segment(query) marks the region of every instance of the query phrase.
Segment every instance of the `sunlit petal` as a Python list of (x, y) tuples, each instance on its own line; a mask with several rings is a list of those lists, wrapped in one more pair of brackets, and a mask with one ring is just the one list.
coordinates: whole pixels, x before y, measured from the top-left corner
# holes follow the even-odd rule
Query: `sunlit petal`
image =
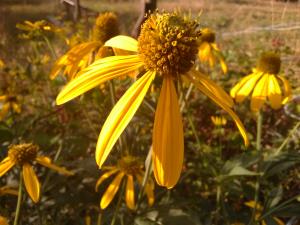
[(128, 207), (129, 208), (133, 210), (135, 209), (135, 202), (134, 189), (133, 176), (131, 175), (127, 175), (126, 191), (125, 196), (126, 204)]
[(276, 76), (278, 77), (282, 80), (284, 87), (284, 94), (282, 104), (286, 104), (292, 97), (292, 91), (289, 83), (284, 77), (279, 75), (280, 76)]
[(104, 180), (108, 178), (120, 170), (116, 168), (115, 168), (113, 169), (112, 170), (105, 173), (97, 180), (95, 187), (95, 191), (97, 192), (99, 188), (99, 187), (102, 183)]
[(276, 78), (275, 75), (271, 75), (269, 76), (268, 93), (268, 98), (270, 102), (272, 108), (275, 109), (279, 109), (282, 105), (282, 95), (280, 87)]
[(147, 91), (155, 76), (155, 72), (150, 71), (145, 74), (132, 85), (121, 98), (114, 107), (110, 113), (103, 126), (99, 136), (95, 155), (97, 164), (101, 167), (114, 145), (117, 140), (132, 118), (139, 107)]
[(0, 164), (0, 177), (2, 176), (14, 166), (16, 164), (8, 157), (7, 157), (3, 159)]
[(109, 186), (101, 199), (100, 205), (101, 209), (105, 209), (110, 203), (116, 194), (120, 186), (121, 181), (124, 176), (124, 175), (123, 171), (116, 176)]
[(39, 201), (40, 193), (40, 185), (37, 177), (31, 165), (27, 163), (26, 162), (23, 166), (23, 178), (26, 189), (31, 199), (36, 203)]
[(104, 46), (108, 46), (109, 47), (121, 49), (129, 51), (137, 52), (138, 50), (138, 44), (137, 40), (131, 37), (122, 35), (120, 35), (112, 38), (107, 41), (106, 41)]
[(171, 75), (164, 78), (160, 95), (156, 111), (153, 132), (153, 164), (154, 174), (158, 184), (171, 189), (178, 181), (182, 168), (184, 150), (184, 146), (183, 125), (176, 92), (174, 84)]
[(245, 145), (248, 146), (249, 144), (249, 140), (245, 129), (242, 123), (239, 118), (228, 105), (224, 103), (224, 99), (223, 99), (218, 96), (213, 92), (205, 86), (203, 85), (198, 81), (193, 78), (193, 76), (189, 75), (187, 77), (191, 82), (195, 84), (196, 87), (208, 97), (212, 100), (223, 109), (232, 117), (236, 124), (244, 140)]
[(259, 111), (265, 101), (268, 93), (269, 76), (268, 74), (264, 74), (260, 80), (257, 83), (254, 88), (252, 95), (251, 102), (250, 106), (252, 111)]
[(64, 103), (84, 93), (106, 81), (126, 74), (130, 72), (134, 71), (143, 65), (138, 56), (136, 54), (131, 56), (113, 56), (104, 58), (96, 61), (92, 64), (80, 72), (77, 77), (69, 82), (63, 89), (59, 94), (55, 102), (59, 105)]
[(58, 172), (59, 173), (69, 176), (74, 175), (74, 173), (70, 171), (67, 170), (63, 167), (56, 166), (56, 165), (51, 163), (51, 159), (47, 157), (43, 156), (40, 156), (36, 157), (36, 162), (42, 165)]

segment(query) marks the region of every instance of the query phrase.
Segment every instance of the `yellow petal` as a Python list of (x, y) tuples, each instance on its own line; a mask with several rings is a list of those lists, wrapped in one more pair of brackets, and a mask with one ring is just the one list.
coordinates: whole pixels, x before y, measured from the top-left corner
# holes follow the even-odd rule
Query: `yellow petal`
[(192, 78), (194, 77), (189, 75), (187, 78), (193, 83), (194, 83), (196, 87), (208, 97), (212, 100), (223, 109), (232, 117), (236, 124), (244, 140), (245, 145), (248, 146), (249, 144), (249, 140), (245, 129), (242, 123), (239, 118), (228, 105), (224, 103), (224, 99), (222, 98), (221, 98), (205, 86), (201, 83), (194, 79)]
[(136, 209), (135, 208), (135, 202), (134, 189), (133, 176), (131, 175), (127, 175), (126, 194), (125, 192), (126, 205), (132, 210)]
[(27, 163), (26, 162), (23, 166), (23, 178), (26, 189), (31, 199), (36, 203), (39, 201), (40, 193), (40, 185), (37, 177), (31, 165)]
[(7, 97), (6, 95), (2, 95), (1, 97), (0, 95), (0, 101), (6, 101)]
[(105, 173), (97, 180), (95, 187), (95, 191), (97, 192), (99, 188), (99, 187), (102, 183), (104, 180), (108, 178), (114, 174), (118, 171), (120, 170), (116, 168), (112, 169), (112, 170)]
[[(232, 87), (230, 91), (230, 95), (233, 99), (234, 98), (238, 97), (236, 95), (237, 93), (240, 89), (242, 87), (254, 76), (256, 76), (255, 74), (251, 74), (249, 75), (248, 75), (242, 78), (242, 80), (240, 80), (233, 88)], [(240, 102), (244, 100), (244, 98), (238, 101), (236, 102)]]
[(264, 74), (260, 80), (259, 80), (254, 88), (252, 95), (251, 101), (251, 105), (250, 106), (252, 111), (259, 111), (263, 104), (266, 100), (266, 97), (268, 93), (269, 76), (268, 74)]
[(101, 43), (96, 41), (97, 42), (93, 41), (92, 42), (88, 42), (77, 45), (72, 48), (64, 55), (57, 60), (54, 65), (50, 73), (50, 78), (53, 79), (57, 76), (61, 69), (65, 66), (69, 66), (67, 74), (71, 76), (72, 72), (73, 74), (78, 71), (79, 67), (78, 65), (81, 60), (95, 49), (101, 46)]
[(13, 110), (17, 113), (20, 113), (21, 111), (21, 110), (20, 106), (16, 103), (13, 102), (12, 105)]
[(282, 105), (282, 95), (280, 87), (276, 78), (275, 75), (271, 75), (269, 76), (268, 93), (268, 98), (270, 102), (272, 108), (275, 109), (279, 109)]
[(4, 186), (0, 188), (0, 196), (6, 194), (16, 195), (16, 196), (18, 195), (18, 191), (9, 187), (10, 186)]
[(74, 175), (74, 173), (70, 171), (67, 170), (63, 167), (56, 166), (56, 165), (51, 163), (51, 159), (47, 157), (43, 156), (40, 156), (36, 157), (36, 162), (44, 166), (56, 171), (61, 174), (69, 176)]
[(277, 76), (282, 80), (284, 87), (284, 94), (282, 104), (286, 104), (292, 97), (292, 93), (290, 85), (288, 81), (282, 76)]
[(145, 74), (132, 85), (121, 98), (114, 107), (110, 113), (103, 126), (98, 139), (95, 156), (97, 164), (101, 167), (117, 140), (132, 118), (143, 100), (146, 93), (155, 76), (155, 72), (149, 71)]
[[(247, 202), (246, 201), (245, 205), (251, 208), (254, 208), (255, 206), (255, 201), (252, 200)], [(256, 208), (258, 211), (262, 211), (263, 209), (263, 207), (258, 203), (256, 203)]]
[(233, 107), (234, 103), (232, 99), (224, 90), (211, 80), (204, 75), (199, 72), (194, 73), (192, 72), (195, 77), (198, 77), (198, 81), (204, 86), (217, 96), (218, 98), (223, 100), (224, 104), (227, 104), (228, 107)]
[(12, 160), (11, 161), (9, 157), (7, 157), (3, 159), (0, 164), (0, 177), (1, 177), (15, 165), (15, 164)]
[(184, 150), (184, 146), (183, 125), (176, 92), (174, 84), (170, 75), (164, 78), (156, 111), (153, 132), (153, 167), (156, 180), (159, 185), (171, 188), (178, 182), (182, 168)]
[(109, 47), (121, 49), (129, 51), (137, 52), (138, 50), (138, 44), (137, 40), (131, 37), (122, 35), (120, 35), (112, 38), (107, 41), (106, 42), (104, 46), (108, 46)]
[(115, 56), (103, 58), (96, 61), (88, 67), (81, 71), (76, 78), (70, 81), (59, 94), (55, 102), (59, 105), (64, 103), (84, 93), (106, 81), (123, 75), (135, 70), (143, 65), (138, 56), (136, 54), (131, 56)]
[(221, 67), (224, 74), (226, 74), (228, 72), (228, 68), (223, 56), (224, 55), (219, 54), (219, 58), (218, 56), (220, 63)]
[[(153, 205), (155, 199), (154, 196), (154, 185), (153, 181), (151, 177), (149, 177), (147, 182), (145, 186), (145, 192), (147, 196), (148, 200), (148, 205), (151, 206)], [(139, 174), (136, 174), (137, 179), (140, 185), (142, 186), (143, 182), (143, 176)]]
[(6, 103), (2, 106), (2, 108), (0, 112), (0, 120), (3, 120), (8, 113), (10, 109), (11, 104), (8, 102)]
[[(239, 90), (236, 90), (235, 98), (236, 102), (241, 102), (250, 94), (257, 83), (257, 81), (261, 78), (262, 74), (263, 73), (258, 72), (256, 73), (252, 73), (254, 74), (249, 75), (243, 79), (242, 80), (239, 88), (236, 88)], [(238, 83), (237, 85), (239, 85)]]
[(117, 175), (109, 186), (101, 199), (100, 206), (101, 209), (105, 209), (110, 203), (114, 197), (118, 190), (123, 177), (124, 177), (124, 173), (122, 172)]
[(285, 223), (281, 220), (275, 217), (272, 218), (276, 221), (276, 223), (279, 225), (285, 225)]

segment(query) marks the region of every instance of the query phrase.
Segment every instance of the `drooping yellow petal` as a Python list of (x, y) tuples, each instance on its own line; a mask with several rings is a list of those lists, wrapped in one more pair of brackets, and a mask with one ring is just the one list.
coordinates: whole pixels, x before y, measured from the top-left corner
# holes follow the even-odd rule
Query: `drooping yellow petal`
[(3, 120), (5, 117), (9, 112), (11, 106), (12, 105), (8, 102), (4, 104), (1, 109), (0, 114), (0, 120)]
[(234, 103), (232, 99), (224, 90), (211, 80), (204, 75), (199, 72), (195, 73), (191, 72), (195, 76), (197, 77), (199, 82), (213, 93), (218, 97), (218, 98), (223, 100), (224, 104), (227, 104), (228, 107), (233, 107)]
[(240, 102), (244, 101), (245, 98), (251, 93), (257, 82), (261, 77), (262, 75), (263, 74), (259, 72), (249, 75), (240, 81), (240, 86), (238, 82), (237, 86), (238, 84), (239, 86), (236, 91), (235, 96), (235, 98), (236, 102)]
[(250, 106), (252, 111), (259, 111), (266, 99), (268, 92), (269, 76), (268, 74), (264, 74), (260, 80), (259, 80), (254, 88), (252, 95), (251, 102)]
[(74, 175), (74, 173), (65, 169), (64, 167), (60, 167), (55, 165), (56, 164), (51, 163), (51, 159), (48, 157), (42, 156), (38, 156), (35, 161), (40, 164), (53, 170), (57, 171), (57, 172), (62, 174), (65, 175), (69, 176)]
[[(145, 192), (147, 196), (148, 200), (148, 205), (151, 206), (153, 205), (155, 199), (154, 196), (154, 183), (151, 177), (149, 177), (147, 182), (145, 186)], [(142, 186), (143, 182), (143, 178), (144, 174), (143, 172), (142, 175), (138, 174), (136, 174), (136, 177), (140, 185)]]
[(270, 102), (272, 108), (275, 109), (279, 109), (282, 105), (282, 95), (280, 87), (276, 78), (275, 75), (269, 75), (268, 92), (268, 98)]
[(196, 87), (208, 97), (212, 100), (223, 109), (232, 117), (236, 124), (244, 140), (245, 145), (248, 146), (249, 144), (249, 140), (245, 129), (242, 123), (239, 118), (228, 105), (224, 103), (224, 99), (222, 98), (221, 98), (201, 83), (193, 77), (193, 74), (188, 74), (187, 78), (193, 83), (194, 83)]
[(121, 49), (129, 51), (137, 52), (138, 50), (138, 44), (137, 40), (131, 37), (122, 35), (119, 35), (112, 38), (107, 41), (106, 41), (104, 46), (108, 46), (109, 47)]
[(116, 168), (113, 169), (103, 174), (97, 181), (95, 187), (95, 191), (97, 192), (99, 188), (99, 187), (102, 183), (104, 180), (108, 178), (120, 170)]
[(104, 58), (96, 61), (92, 64), (80, 72), (77, 77), (69, 82), (63, 89), (59, 94), (55, 102), (59, 105), (64, 103), (84, 93), (106, 81), (126, 74), (130, 72), (135, 70), (143, 65), (140, 59), (137, 55), (133, 55), (129, 56), (113, 56)]
[(162, 88), (160, 94), (156, 111), (153, 132), (153, 169), (156, 180), (159, 185), (171, 188), (176, 184), (181, 174), (184, 151), (184, 140), (182, 120), (175, 87), (171, 76), (166, 76), (163, 80)]
[(53, 79), (57, 76), (61, 69), (66, 66), (68, 67), (68, 70), (66, 70), (67, 74), (68, 75), (72, 76), (72, 74), (76, 73), (80, 67), (78, 65), (81, 60), (95, 49), (101, 46), (101, 43), (96, 41), (91, 41), (93, 42), (88, 42), (80, 44), (77, 45), (72, 48), (64, 55), (59, 58), (55, 63), (50, 73), (50, 78)]
[(0, 187), (0, 196), (3, 195), (8, 194), (12, 195), (16, 195), (17, 197), (18, 193), (18, 190), (12, 189), (11, 187), (7, 186), (2, 186), (4, 187)]
[(40, 185), (37, 177), (31, 165), (27, 163), (26, 162), (23, 166), (23, 178), (25, 186), (26, 189), (31, 199), (36, 203), (39, 201), (40, 193)]
[[(252, 79), (253, 76), (256, 76), (256, 74), (251, 74), (249, 75), (248, 75), (242, 78), (235, 86), (231, 88), (230, 92), (230, 96), (233, 98), (234, 98), (238, 97), (236, 95), (237, 93), (240, 89), (242, 87), (251, 79)], [(240, 102), (244, 100), (244, 98), (238, 101), (236, 102)]]
[(126, 205), (132, 210), (136, 209), (135, 208), (135, 202), (134, 189), (133, 176), (131, 175), (127, 175), (126, 191), (125, 195)]
[(122, 172), (120, 172), (114, 179), (107, 189), (102, 198), (101, 197), (100, 207), (101, 209), (105, 209), (110, 203), (116, 194), (120, 186), (120, 184), (124, 176), (124, 173)]
[(7, 97), (7, 95), (4, 95), (0, 96), (0, 101), (6, 101)]
[(139, 107), (147, 91), (155, 76), (155, 72), (149, 71), (145, 74), (132, 85), (121, 98), (114, 107), (110, 113), (103, 126), (98, 139), (95, 156), (97, 164), (101, 167), (117, 140), (132, 118)]
[(11, 161), (9, 157), (7, 157), (3, 159), (0, 164), (0, 177), (1, 177), (15, 165), (15, 164), (12, 160)]
[(278, 75), (277, 77), (281, 79), (283, 83), (284, 87), (284, 95), (283, 97), (282, 104), (286, 104), (292, 97), (292, 93), (290, 85), (288, 81), (282, 76)]

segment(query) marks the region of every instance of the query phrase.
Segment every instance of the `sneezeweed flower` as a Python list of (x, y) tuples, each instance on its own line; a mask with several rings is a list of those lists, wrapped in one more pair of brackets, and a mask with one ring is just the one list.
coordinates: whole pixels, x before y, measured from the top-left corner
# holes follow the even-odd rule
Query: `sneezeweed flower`
[[(119, 28), (117, 16), (113, 13), (109, 12), (108, 13), (100, 14), (97, 18), (93, 30), (91, 37), (91, 40), (77, 45), (73, 47), (64, 55), (57, 60), (50, 74), (50, 78), (53, 79), (64, 69), (63, 75), (64, 73), (70, 80), (76, 77), (79, 71), (88, 66), (92, 61), (93, 63), (93, 58), (102, 58), (102, 57), (112, 55), (110, 49), (103, 46), (106, 41), (111, 38), (119, 34)], [(94, 57), (93, 55), (94, 52), (97, 55)]]
[(24, 21), (24, 23), (19, 23), (15, 26), (19, 29), (25, 32), (18, 36), (21, 38), (24, 39), (30, 39), (39, 38), (45, 35), (46, 36), (52, 33), (59, 33), (61, 30), (49, 22), (44, 20), (41, 20), (33, 22), (29, 21)]
[(25, 144), (11, 145), (8, 152), (8, 156), (0, 162), (0, 178), (13, 167), (18, 165), (21, 169), (26, 190), (33, 202), (38, 203), (40, 196), (40, 184), (36, 175), (32, 167), (33, 163), (37, 163), (43, 166), (47, 167), (65, 175), (73, 175), (73, 173), (69, 171), (62, 167), (57, 166), (51, 163), (51, 159), (47, 157), (43, 156), (39, 156), (37, 155), (39, 148), (38, 146), (30, 143)]
[[(126, 183), (125, 196), (126, 206), (132, 210), (136, 209), (135, 208), (135, 198), (134, 181), (135, 178), (141, 186), (143, 182), (144, 173), (143, 165), (138, 158), (128, 155), (118, 161), (118, 165), (114, 166), (102, 168), (108, 170), (98, 180), (96, 184), (96, 192), (104, 180), (114, 175), (115, 177), (110, 184), (103, 195), (101, 199), (100, 204), (101, 209), (105, 209), (111, 202), (122, 184), (122, 181)], [(154, 183), (150, 177), (145, 186), (145, 192), (148, 198), (148, 204), (151, 206), (154, 202)]]
[(0, 225), (9, 225), (8, 222), (7, 218), (4, 217), (0, 215)]
[[(264, 210), (262, 206), (261, 205), (257, 203), (256, 206), (256, 210), (255, 219), (258, 220), (259, 220)], [(281, 225), (285, 225), (285, 223), (283, 221), (276, 217), (272, 217), (271, 219), (273, 219), (276, 224)], [(245, 205), (251, 208), (254, 208), (255, 206), (255, 201), (249, 201), (245, 203)], [(262, 220), (261, 223), (261, 225), (267, 225), (266, 221), (264, 220)]]
[(114, 107), (104, 124), (99, 136), (95, 154), (97, 163), (101, 168), (117, 140), (132, 118), (142, 102), (152, 82), (157, 75), (163, 78), (161, 90), (156, 110), (153, 133), (153, 165), (154, 173), (157, 183), (168, 188), (172, 188), (177, 183), (182, 169), (184, 145), (183, 125), (174, 81), (179, 81), (182, 76), (190, 81), (201, 91), (231, 115), (235, 121), (247, 145), (248, 141), (245, 129), (238, 117), (232, 110), (233, 102), (229, 95), (205, 76), (194, 70), (193, 66), (198, 52), (198, 39), (200, 35), (199, 23), (177, 13), (156, 13), (149, 16), (143, 25), (138, 41), (130, 37), (121, 35), (108, 40), (105, 45), (113, 48), (122, 49), (133, 53), (129, 55), (107, 57), (96, 61), (80, 73), (77, 78), (68, 83), (57, 97), (57, 104), (62, 104), (105, 82), (141, 68), (143, 68), (145, 72), (125, 93)]
[(226, 74), (228, 69), (223, 56), (215, 41), (216, 37), (215, 36), (215, 32), (208, 28), (205, 28), (201, 30), (201, 35), (202, 33), (200, 40), (199, 50), (198, 54), (200, 62), (207, 63), (208, 63), (212, 69), (215, 65), (217, 60), (218, 60), (221, 66), (223, 72)]
[(223, 126), (227, 124), (227, 121), (225, 117), (221, 116), (211, 116), (211, 120), (215, 126)]
[(0, 121), (4, 119), (9, 112), (12, 111), (16, 113), (20, 113), (21, 111), (21, 107), (19, 101), (20, 103), (20, 97), (15, 95), (4, 95), (0, 96)]
[[(263, 53), (257, 63), (257, 67), (253, 69), (253, 72), (245, 77), (232, 88), (230, 92), (231, 96), (239, 103), (245, 100), (246, 97), (252, 93), (250, 106), (252, 111), (259, 111), (265, 102), (269, 101), (270, 105), (273, 109), (279, 109), (290, 100), (291, 96), (291, 89), (289, 83), (283, 76), (279, 74), (280, 70), (281, 61), (279, 56), (275, 53), (271, 52), (266, 52), (268, 53)], [(280, 83), (284, 87), (284, 91), (281, 90)]]
[(0, 187), (0, 196), (8, 194), (13, 195), (18, 195), (18, 191), (8, 186), (2, 186), (4, 187)]

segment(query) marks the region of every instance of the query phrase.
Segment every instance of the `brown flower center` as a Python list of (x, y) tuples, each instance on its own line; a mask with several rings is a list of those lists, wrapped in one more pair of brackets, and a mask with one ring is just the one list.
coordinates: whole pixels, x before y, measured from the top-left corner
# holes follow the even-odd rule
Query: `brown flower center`
[(177, 76), (190, 70), (194, 63), (198, 49), (197, 39), (200, 37), (200, 33), (197, 22), (181, 16), (176, 13), (166, 13), (160, 14), (156, 13), (149, 17), (142, 26), (141, 33), (138, 39), (138, 51), (141, 58), (144, 63), (147, 70), (155, 71), (163, 75), (170, 75)]
[(11, 145), (8, 152), (8, 156), (11, 160), (17, 164), (22, 165), (25, 163), (30, 163), (36, 158), (39, 147), (36, 145), (29, 143), (31, 144), (23, 144), (15, 145)]
[(134, 175), (140, 173), (142, 166), (138, 158), (131, 156), (124, 156), (123, 158), (118, 161), (118, 167), (119, 167), (121, 171), (125, 172), (127, 174)]
[(277, 54), (273, 52), (265, 52), (267, 53), (263, 53), (257, 63), (257, 69), (262, 72), (271, 74), (275, 74), (275, 75), (279, 73), (281, 64), (281, 60), (278, 54)]

